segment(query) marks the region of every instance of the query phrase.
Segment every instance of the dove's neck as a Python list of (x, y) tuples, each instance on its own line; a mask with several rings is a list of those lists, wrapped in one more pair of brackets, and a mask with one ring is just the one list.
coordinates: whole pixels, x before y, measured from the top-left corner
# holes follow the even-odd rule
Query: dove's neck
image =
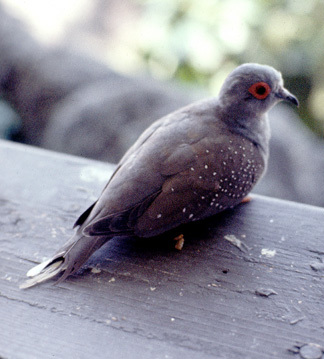
[(261, 118), (259, 118), (257, 122), (249, 123), (248, 124), (249, 120), (245, 120), (241, 122), (240, 119), (237, 120), (234, 131), (242, 135), (260, 147), (265, 156), (268, 156), (269, 148), (270, 130), (268, 118), (268, 114), (264, 114)]
[(231, 132), (244, 136), (260, 148), (263, 154), (267, 159), (268, 155), (269, 149), (270, 129), (269, 124), (268, 117), (267, 113), (261, 115), (257, 117), (247, 113), (241, 112), (230, 113), (229, 114), (227, 110), (227, 115), (221, 116), (224, 121)]

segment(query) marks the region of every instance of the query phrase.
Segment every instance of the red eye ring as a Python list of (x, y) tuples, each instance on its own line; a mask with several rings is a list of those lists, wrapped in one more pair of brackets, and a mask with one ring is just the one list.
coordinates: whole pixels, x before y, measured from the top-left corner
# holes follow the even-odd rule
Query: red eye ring
[(260, 100), (262, 100), (266, 98), (270, 94), (271, 90), (270, 86), (267, 83), (263, 82), (258, 82), (256, 83), (255, 83), (250, 87), (248, 91), (256, 98)]

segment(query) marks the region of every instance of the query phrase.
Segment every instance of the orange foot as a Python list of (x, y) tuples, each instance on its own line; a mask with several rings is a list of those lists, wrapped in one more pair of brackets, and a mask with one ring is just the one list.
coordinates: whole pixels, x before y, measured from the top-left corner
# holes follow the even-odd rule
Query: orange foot
[(182, 250), (184, 243), (184, 236), (185, 235), (181, 234), (180, 235), (174, 238), (174, 239), (176, 242), (175, 249), (180, 250), (178, 251)]
[(252, 199), (252, 197), (251, 196), (247, 196), (243, 198), (241, 202), (242, 203), (249, 203)]

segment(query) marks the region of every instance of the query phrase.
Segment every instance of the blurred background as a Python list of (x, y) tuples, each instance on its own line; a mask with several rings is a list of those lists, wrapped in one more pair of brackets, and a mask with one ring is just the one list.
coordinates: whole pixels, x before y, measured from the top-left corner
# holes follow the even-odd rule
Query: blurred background
[(46, 44), (66, 45), (83, 51), (87, 51), (106, 62), (113, 69), (128, 74), (148, 73), (152, 76), (164, 81), (172, 79), (202, 87), (212, 95), (216, 95), (226, 75), (239, 64), (246, 62), (257, 62), (271, 65), (283, 72), (287, 87), (299, 97), (301, 103), (300, 114), (303, 120), (320, 136), (324, 134), (324, 2), (320, 0), (297, 1), (293, 0), (277, 0), (273, 1), (255, 0), (61, 0), (1, 0), (10, 12), (25, 21), (30, 32), (39, 40)]
[[(263, 193), (324, 206), (323, 177), (324, 162), (321, 141), (324, 135), (324, 2), (320, 0), (275, 0), (271, 1), (257, 0), (44, 0), (0, 0), (2, 29), (0, 44), (0, 64), (18, 61), (18, 56), (29, 59), (7, 73), (3, 80), (0, 119), (0, 136), (53, 149), (116, 162), (128, 144), (134, 141), (139, 131), (159, 116), (194, 99), (217, 94), (224, 79), (232, 69), (243, 62), (257, 62), (274, 66), (283, 73), (286, 87), (300, 99), (300, 106), (295, 123), (301, 120), (308, 130), (298, 126), (299, 133), (304, 130), (305, 139), (304, 157), (290, 176), (302, 177), (306, 182), (308, 174), (312, 178), (314, 189), (312, 196), (322, 198), (318, 201), (293, 194), (269, 192)], [(99, 148), (89, 152), (85, 149), (64, 149), (66, 139), (59, 149), (54, 147), (49, 137), (59, 138), (58, 128), (63, 126), (70, 120), (56, 120), (57, 126), (45, 124), (35, 120), (39, 112), (35, 111), (32, 116), (34, 128), (53, 128), (50, 134), (37, 133), (42, 137), (41, 141), (26, 133), (28, 125), (21, 118), (27, 110), (17, 99), (16, 81), (12, 86), (12, 74), (23, 74), (22, 68), (35, 71), (35, 63), (46, 58), (46, 52), (52, 52), (47, 63), (48, 73), (53, 74), (53, 60), (57, 54), (53, 49), (65, 49), (65, 54), (56, 65), (55, 72), (59, 66), (64, 67), (77, 52), (83, 58), (87, 58), (90, 77), (113, 79), (111, 90), (123, 82), (124, 90), (134, 87), (132, 94), (136, 97), (138, 85), (140, 95), (155, 93), (149, 105), (141, 103), (140, 108), (147, 106), (147, 110), (132, 115), (142, 118), (152, 107), (152, 118), (146, 119), (135, 133), (127, 122), (116, 123), (114, 130), (122, 124), (124, 132), (130, 136), (116, 141), (115, 155), (101, 155)], [(93, 110), (98, 104), (92, 99), (107, 90), (103, 88), (96, 93), (87, 92)], [(85, 93), (73, 97), (73, 103), (84, 107)], [(292, 186), (295, 192), (305, 191), (302, 184), (286, 184), (287, 189)], [(66, 107), (56, 118), (64, 116), (71, 110)], [(113, 98), (108, 104), (105, 96), (105, 109), (112, 108)], [(85, 116), (85, 107), (74, 117)], [(62, 100), (63, 96), (55, 94), (55, 103)], [(43, 69), (42, 80), (51, 76)], [(60, 93), (70, 94), (63, 85)], [(288, 131), (296, 125), (292, 121), (287, 127)], [(160, 84), (171, 84), (168, 88), (161, 89)], [(94, 67), (102, 69), (94, 76)], [(29, 83), (38, 82), (29, 75)], [(13, 43), (21, 50), (12, 51)], [(18, 18), (18, 23), (12, 23), (10, 19)], [(313, 160), (315, 168), (307, 168)], [(157, 97), (162, 104), (153, 104)], [(285, 117), (294, 117), (291, 110)], [(120, 112), (114, 110), (112, 114), (120, 116)], [(42, 55), (32, 62), (38, 52)], [(73, 53), (72, 57), (67, 57), (66, 52)], [(60, 82), (64, 83), (66, 77), (62, 76)], [(42, 111), (42, 118), (46, 117), (46, 112)], [(108, 67), (106, 73), (102, 66)], [(93, 66), (89, 59), (94, 59)], [(77, 128), (74, 122), (72, 128)]]

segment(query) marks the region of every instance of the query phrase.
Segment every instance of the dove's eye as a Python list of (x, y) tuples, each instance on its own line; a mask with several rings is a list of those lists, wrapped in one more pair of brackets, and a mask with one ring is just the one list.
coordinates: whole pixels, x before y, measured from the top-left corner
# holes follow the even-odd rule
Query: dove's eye
[(259, 82), (255, 83), (250, 87), (248, 91), (256, 98), (262, 100), (264, 99), (270, 94), (271, 90), (270, 86), (266, 83), (264, 82)]

